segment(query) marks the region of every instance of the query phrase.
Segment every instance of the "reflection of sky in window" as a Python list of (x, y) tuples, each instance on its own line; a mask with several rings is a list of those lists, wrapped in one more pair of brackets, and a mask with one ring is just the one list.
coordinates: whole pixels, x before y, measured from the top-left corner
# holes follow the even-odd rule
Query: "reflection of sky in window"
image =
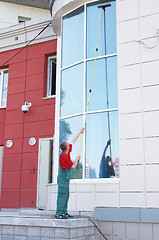
[(78, 9), (69, 14), (63, 18), (63, 36), (64, 36), (62, 40), (62, 67), (64, 67), (76, 62), (83, 60), (84, 54), (84, 16), (83, 7), (82, 7)]
[(83, 70), (83, 64), (79, 64), (75, 66), (62, 71), (62, 75), (61, 92), (61, 117), (70, 115), (75, 114), (81, 112), (83, 112), (83, 97), (84, 99), (83, 92), (83, 79), (84, 75)]
[[(117, 84), (117, 66), (116, 57), (112, 57), (107, 59), (106, 58), (102, 59), (96, 61), (96, 63), (93, 81), (91, 96), (89, 105), (89, 109), (90, 111), (97, 110), (101, 110), (109, 108), (116, 108), (118, 105)], [(89, 61), (87, 64), (87, 99), (88, 97), (92, 74), (94, 61)], [(106, 87), (108, 84), (108, 108), (107, 105), (107, 94)], [(107, 85), (106, 83), (107, 80)]]
[[(109, 7), (105, 8), (105, 19), (106, 39), (106, 53), (105, 51), (105, 47), (104, 38), (105, 40), (104, 31), (104, 15), (103, 18), (100, 37), (99, 44), (98, 56), (109, 54), (118, 52), (117, 51), (116, 46), (116, 2), (114, 1), (115, 2), (111, 2), (111, 7)], [(87, 58), (89, 58), (94, 57), (96, 48), (99, 30), (102, 8), (97, 8), (97, 5), (91, 4), (87, 7)]]
[[(86, 155), (86, 163), (90, 166), (95, 167), (96, 177), (97, 179), (99, 176), (99, 169), (101, 160), (103, 153), (104, 150), (108, 140), (109, 140), (109, 133), (108, 116), (108, 112), (103, 113), (89, 114), (87, 119), (86, 130), (86, 150), (87, 148)], [(115, 111), (109, 113), (110, 118), (110, 125), (111, 135), (110, 133), (111, 142), (112, 158), (118, 158), (119, 156), (118, 143), (118, 113), (119, 112)], [(108, 154), (110, 157), (110, 149), (109, 147), (106, 153), (106, 157)]]

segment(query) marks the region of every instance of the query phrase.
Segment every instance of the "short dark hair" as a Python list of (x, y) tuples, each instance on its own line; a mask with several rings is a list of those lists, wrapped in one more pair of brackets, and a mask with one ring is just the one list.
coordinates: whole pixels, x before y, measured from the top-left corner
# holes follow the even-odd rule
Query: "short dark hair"
[(61, 150), (65, 151), (67, 148), (67, 142), (64, 142), (60, 144), (60, 146)]

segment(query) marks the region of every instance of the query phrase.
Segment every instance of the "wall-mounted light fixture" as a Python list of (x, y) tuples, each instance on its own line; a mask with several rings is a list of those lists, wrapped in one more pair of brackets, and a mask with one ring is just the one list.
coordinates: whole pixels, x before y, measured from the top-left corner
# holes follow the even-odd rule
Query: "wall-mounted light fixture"
[(21, 111), (25, 113), (29, 111), (29, 108), (33, 105), (31, 103), (25, 102), (25, 104), (23, 106), (22, 104)]

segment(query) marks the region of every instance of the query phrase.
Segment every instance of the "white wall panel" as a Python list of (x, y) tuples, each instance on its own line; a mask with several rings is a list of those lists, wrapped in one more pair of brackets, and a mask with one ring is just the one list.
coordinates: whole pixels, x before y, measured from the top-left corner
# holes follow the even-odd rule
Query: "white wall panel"
[(155, 84), (159, 84), (159, 61), (152, 61), (154, 62), (143, 63), (142, 66), (142, 80), (143, 86), (153, 85)]
[(144, 133), (145, 137), (152, 137), (159, 136), (159, 111), (155, 111), (151, 112), (145, 112), (144, 115)]
[(159, 163), (159, 157), (158, 159), (159, 153), (159, 137), (154, 137), (156, 138), (152, 137), (154, 138), (146, 138), (144, 139), (145, 149), (145, 163), (150, 164), (155, 163)]
[(77, 193), (77, 211), (93, 211), (95, 206), (95, 192), (93, 193), (94, 192), (90, 193), (86, 193), (87, 192), (83, 193)]
[[(158, 20), (159, 22), (159, 12), (158, 14), (152, 15), (146, 17), (142, 17), (140, 20), (140, 37), (143, 38), (153, 37), (157, 35), (157, 29), (159, 29)], [(157, 42), (157, 39), (156, 40)]]
[(128, 192), (130, 193), (121, 193), (120, 196), (120, 207), (145, 207), (145, 194), (143, 193), (132, 193)]
[(133, 165), (129, 166), (121, 166), (120, 169), (121, 178), (120, 181), (120, 191), (143, 191), (144, 189), (145, 184), (144, 181), (144, 166), (142, 165)]
[(118, 68), (118, 88), (119, 90), (133, 88), (139, 87), (141, 86), (140, 73), (140, 65), (138, 64), (134, 65), (126, 66)]
[[(153, 61), (159, 60), (159, 53), (158, 55), (159, 49), (159, 44), (154, 48), (150, 49), (146, 48), (142, 43), (141, 46), (141, 60), (142, 62)], [(151, 47), (155, 45), (156, 43), (156, 38), (154, 37), (152, 38), (150, 38), (146, 40), (144, 40), (144, 43), (149, 47)]]
[(100, 193), (96, 194), (96, 206), (100, 207), (99, 206), (103, 207), (101, 206), (110, 207), (119, 207), (119, 194), (117, 193), (112, 193), (108, 192), (110, 193)]
[[(125, 43), (127, 42), (136, 41), (139, 37), (139, 23), (138, 19), (134, 19), (129, 21), (118, 23), (117, 31), (118, 43), (119, 44)], [(129, 34), (126, 33), (130, 32), (129, 33)], [(131, 32), (130, 30), (131, 28)]]
[(144, 111), (148, 111), (159, 110), (159, 101), (157, 100), (159, 95), (159, 85), (156, 86), (146, 87), (143, 88), (143, 109)]
[(148, 0), (140, 0), (139, 2), (140, 16), (150, 15), (152, 14), (159, 13), (159, 1), (157, 0), (150, 1)]
[(123, 45), (118, 45), (118, 65), (119, 67), (122, 66), (134, 64), (139, 63), (140, 59), (139, 50), (139, 44), (136, 42), (130, 42), (132, 43), (121, 44)]
[[(159, 193), (159, 165), (155, 165), (156, 164), (152, 165), (146, 165), (146, 190), (149, 191), (158, 191)], [(158, 157), (157, 155), (156, 157)]]
[(120, 143), (120, 163), (121, 165), (126, 164), (143, 164), (144, 162), (144, 148), (143, 139), (125, 139), (127, 140), (122, 140)]
[(129, 114), (119, 115), (119, 137), (120, 139), (131, 138), (138, 138), (143, 137), (143, 133), (142, 118), (142, 114), (140, 113), (137, 113), (133, 114)]
[(142, 106), (141, 89), (139, 88), (135, 89), (125, 90), (122, 90), (118, 92), (119, 106), (119, 112), (120, 114), (129, 113), (141, 112), (142, 110)]
[[(159, 208), (159, 192), (157, 193), (158, 192), (154, 192), (150, 193), (150, 192), (146, 194), (146, 198), (147, 206), (145, 207), (150, 208)], [(155, 236), (158, 240), (159, 238), (159, 232), (158, 230), (158, 234), (156, 233), (155, 235), (157, 236)], [(158, 229), (159, 230), (159, 226)]]
[(118, 1), (117, 4), (117, 22), (120, 22), (136, 18), (138, 17), (138, 0), (126, 0), (122, 1)]

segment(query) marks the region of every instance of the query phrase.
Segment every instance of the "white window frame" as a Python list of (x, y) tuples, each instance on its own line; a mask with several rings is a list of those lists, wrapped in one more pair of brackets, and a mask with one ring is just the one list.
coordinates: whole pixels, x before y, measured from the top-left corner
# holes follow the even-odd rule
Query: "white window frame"
[[(51, 95), (52, 80), (52, 70), (51, 66), (52, 60), (55, 60), (55, 62), (57, 58), (56, 54), (55, 56), (52, 56), (48, 57), (48, 62), (47, 77), (47, 92), (46, 96), (47, 98), (52, 97), (57, 95), (55, 94), (56, 95)], [(55, 90), (56, 92), (56, 87)]]
[[(9, 72), (9, 69), (7, 68), (5, 69), (0, 69), (1, 78), (0, 79), (0, 108), (6, 108), (6, 106), (2, 106), (2, 96), (3, 86), (3, 82), (4, 72), (7, 71)], [(8, 89), (8, 86), (7, 87)]]
[[(84, 63), (84, 82), (86, 82), (86, 77), (85, 72), (86, 64), (87, 62), (95, 59), (95, 57), (90, 58), (86, 58), (86, 10), (87, 4), (94, 2), (96, 2), (96, 0), (91, 1), (91, 0), (89, 2), (83, 3), (61, 16), (61, 34), (62, 32), (62, 26), (63, 28), (62, 22), (64, 16), (70, 13), (84, 5), (84, 56), (84, 60), (79, 61), (65, 67), (61, 67), (62, 51), (62, 33), (59, 37), (58, 35), (57, 44), (57, 50), (58, 48), (57, 55), (57, 66), (56, 96), (55, 120), (55, 131), (54, 140), (55, 138), (54, 144), (54, 148), (53, 159), (59, 159), (59, 146), (60, 126), (60, 120), (71, 117), (77, 116), (82, 114), (85, 112), (85, 108), (82, 113), (75, 114), (63, 117), (60, 116), (60, 107), (61, 107), (60, 103), (61, 97), (60, 99), (61, 89), (61, 74), (62, 70), (67, 69), (80, 63)], [(121, 177), (117, 178), (87, 179), (85, 177), (85, 171), (83, 171), (83, 179), (71, 179), (72, 184), (73, 183), (89, 183), (89, 182), (112, 183), (120, 182), (120, 178)], [(59, 167), (58, 161), (54, 161), (53, 170), (53, 184), (57, 184), (58, 167)], [(114, 109), (107, 109), (96, 111), (88, 111), (88, 113), (114, 111), (118, 111), (120, 109), (116, 108), (112, 108)], [(97, 59), (108, 58), (113, 56), (117, 56), (117, 52), (115, 53), (101, 56), (97, 56), (96, 60)], [(83, 140), (83, 160), (85, 157), (85, 137)], [(85, 170), (85, 162), (84, 160), (83, 167)], [(84, 93), (85, 91), (85, 83), (84, 85)], [(83, 124), (85, 120), (83, 117)], [(86, 104), (85, 102), (84, 107)]]

